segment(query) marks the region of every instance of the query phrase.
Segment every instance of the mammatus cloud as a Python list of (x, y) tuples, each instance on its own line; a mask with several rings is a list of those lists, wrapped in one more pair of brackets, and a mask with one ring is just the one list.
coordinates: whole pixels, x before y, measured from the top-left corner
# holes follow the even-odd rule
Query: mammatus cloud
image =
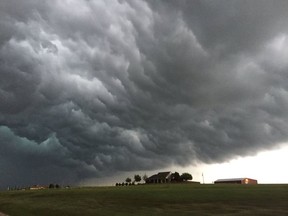
[(72, 0), (34, 1), (3, 0), (0, 4), (0, 135), (1, 185), (15, 184), (48, 183), (52, 181), (74, 183), (84, 178), (107, 175), (116, 171), (144, 170), (160, 168), (174, 164), (185, 165), (199, 161), (208, 163), (225, 161), (239, 155), (250, 155), (260, 150), (273, 148), (279, 142), (287, 141), (288, 121), (288, 79), (288, 19), (286, 15), (288, 5), (286, 1), (269, 2), (263, 1), (160, 1)]

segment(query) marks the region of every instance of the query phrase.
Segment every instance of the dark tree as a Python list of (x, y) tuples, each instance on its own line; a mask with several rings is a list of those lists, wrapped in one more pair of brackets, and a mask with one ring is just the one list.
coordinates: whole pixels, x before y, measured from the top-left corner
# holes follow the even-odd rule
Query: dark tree
[(49, 189), (55, 188), (54, 184), (49, 184)]
[(140, 175), (134, 175), (134, 178), (135, 182), (140, 182), (142, 180)]
[(180, 177), (182, 181), (192, 180), (193, 178), (191, 174), (187, 173), (183, 173)]
[(145, 182), (148, 177), (145, 173), (142, 178)]
[(125, 181), (127, 182), (125, 183), (130, 183), (132, 181), (131, 178), (127, 177)]
[(172, 181), (177, 182), (181, 181), (180, 174), (177, 172), (176, 172), (172, 174)]

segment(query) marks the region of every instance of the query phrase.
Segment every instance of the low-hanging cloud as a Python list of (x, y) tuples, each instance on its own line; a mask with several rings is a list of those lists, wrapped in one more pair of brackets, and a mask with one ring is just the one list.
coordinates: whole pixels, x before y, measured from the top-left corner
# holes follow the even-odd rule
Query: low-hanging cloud
[(271, 3), (264, 1), (156, 1), (76, 0), (30, 1), (4, 0), (0, 2), (0, 153), (1, 185), (28, 184), (43, 182), (75, 183), (84, 178), (108, 175), (116, 171), (146, 170), (160, 168), (174, 164), (185, 165), (201, 161), (206, 163), (221, 162), (237, 156), (251, 155), (260, 150), (273, 148), (278, 143), (287, 141), (288, 121), (287, 117), (288, 103), (288, 19), (287, 15), (288, 3), (284, 0)]

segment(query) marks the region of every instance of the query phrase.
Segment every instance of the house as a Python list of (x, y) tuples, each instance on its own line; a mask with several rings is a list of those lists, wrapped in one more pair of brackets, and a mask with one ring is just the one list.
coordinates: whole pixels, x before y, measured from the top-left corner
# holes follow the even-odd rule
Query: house
[(257, 180), (248, 178), (232, 178), (230, 179), (219, 179), (215, 181), (214, 180), (214, 184), (256, 184), (258, 183)]
[(151, 176), (145, 180), (147, 184), (156, 183), (166, 183), (171, 182), (172, 178), (172, 174), (169, 170), (168, 172), (160, 172), (157, 174), (155, 174)]
[(37, 185), (35, 185), (31, 187), (28, 189), (33, 190), (39, 190), (46, 189), (48, 188), (43, 186)]

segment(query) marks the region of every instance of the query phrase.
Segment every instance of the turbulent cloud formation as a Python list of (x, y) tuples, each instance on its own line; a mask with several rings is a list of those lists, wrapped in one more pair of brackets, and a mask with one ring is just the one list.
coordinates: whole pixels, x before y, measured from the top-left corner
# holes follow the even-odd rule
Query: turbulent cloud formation
[(0, 5), (0, 159), (0, 185), (58, 182), (63, 183), (76, 183), (81, 179), (106, 175), (117, 171), (144, 170), (160, 168), (171, 165), (186, 165), (199, 161), (207, 163), (224, 161), (239, 155), (250, 155), (260, 150), (273, 148), (278, 143), (288, 140), (288, 30), (288, 1), (209, 1), (79, 0), (26, 1), (14, 0), (1, 0)]

